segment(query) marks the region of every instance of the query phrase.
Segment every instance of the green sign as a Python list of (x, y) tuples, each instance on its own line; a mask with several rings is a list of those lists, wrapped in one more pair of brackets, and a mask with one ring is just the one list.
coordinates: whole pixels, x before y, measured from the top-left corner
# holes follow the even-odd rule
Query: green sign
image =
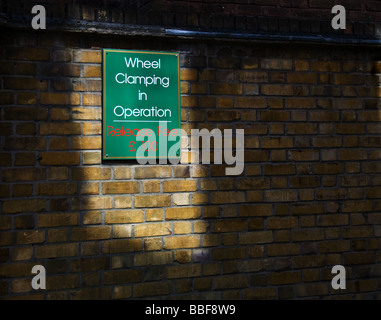
[(180, 157), (181, 124), (180, 95), (180, 80), (179, 53), (171, 52), (158, 52), (103, 49), (103, 159), (137, 159), (142, 157), (159, 159)]

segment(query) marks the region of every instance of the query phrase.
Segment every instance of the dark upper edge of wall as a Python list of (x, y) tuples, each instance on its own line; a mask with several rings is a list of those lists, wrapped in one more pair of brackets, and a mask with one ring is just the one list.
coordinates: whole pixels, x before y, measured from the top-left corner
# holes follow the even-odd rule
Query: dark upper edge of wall
[[(348, 45), (371, 46), (381, 46), (381, 39), (358, 37), (346, 35), (336, 35), (338, 36), (320, 34), (304, 33), (278, 33), (260, 32), (252, 33), (246, 32), (212, 31), (190, 30), (185, 29), (169, 28), (158, 26), (114, 23), (104, 22), (92, 22), (80, 20), (67, 20), (47, 19), (47, 30), (76, 33), (112, 35), (145, 36), (190, 39), (198, 39), (228, 41), (259, 42), (284, 43), (298, 43)], [(7, 16), (0, 13), (0, 27), (22, 30), (33, 30), (29, 22), (22, 18), (17, 18), (13, 17), (10, 21)]]
[(316, 43), (337, 44), (360, 45), (381, 45), (381, 39), (373, 39), (350, 37), (346, 36), (336, 37), (322, 35), (300, 34), (288, 34), (290, 33), (282, 34), (260, 33), (239, 33), (217, 32), (209, 32), (174, 29), (166, 29), (166, 34), (172, 36), (191, 38), (208, 38), (232, 40), (260, 41), (273, 42), (297, 42)]

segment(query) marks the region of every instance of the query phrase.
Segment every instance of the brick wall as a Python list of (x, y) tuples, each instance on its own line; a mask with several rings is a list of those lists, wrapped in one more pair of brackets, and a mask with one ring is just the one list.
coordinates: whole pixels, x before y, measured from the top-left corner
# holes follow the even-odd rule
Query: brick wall
[[(45, 31), (41, 32), (4, 30), (1, 34), (1, 76), (0, 80), (1, 124), (0, 298), (59, 299), (188, 298), (210, 299), (381, 298), (381, 167), (380, 54), (377, 48), (226, 42), (83, 35)], [(189, 133), (192, 128), (245, 129), (245, 170), (241, 176), (226, 176), (224, 166), (192, 164), (142, 166), (133, 161), (101, 162), (101, 47), (114, 48), (181, 51), (182, 127)], [(47, 272), (47, 291), (36, 291), (31, 288), (31, 268), (37, 264), (45, 265)], [(332, 266), (343, 264), (347, 272), (347, 289), (336, 291), (331, 288)]]

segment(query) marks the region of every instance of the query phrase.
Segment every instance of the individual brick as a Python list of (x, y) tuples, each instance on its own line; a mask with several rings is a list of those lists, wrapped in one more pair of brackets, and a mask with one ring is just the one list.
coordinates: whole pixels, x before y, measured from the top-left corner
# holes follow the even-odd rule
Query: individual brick
[(149, 237), (161, 235), (168, 235), (172, 234), (172, 225), (169, 223), (152, 223), (150, 224), (140, 224), (135, 226), (134, 233), (135, 237)]
[(240, 220), (229, 220), (217, 221), (213, 223), (212, 232), (219, 232), (223, 233), (224, 232), (232, 232), (236, 231), (237, 232), (246, 230), (247, 226), (247, 222), (243, 219), (238, 219)]
[(171, 204), (171, 196), (169, 195), (158, 195), (154, 197), (148, 195), (146, 196), (140, 196), (136, 195), (134, 199), (135, 199), (135, 207), (140, 208), (145, 207), (149, 208), (158, 207), (169, 207)]
[(96, 240), (109, 239), (111, 234), (111, 227), (109, 226), (102, 226), (96, 227), (90, 226), (92, 227), (72, 228), (71, 233), (71, 241), (87, 241)]
[(90, 197), (74, 198), (72, 201), (72, 209), (75, 210), (87, 210), (106, 209), (110, 209), (112, 206), (112, 198), (110, 197), (102, 197), (92, 196), (94, 197)]
[(79, 247), (77, 243), (69, 243), (65, 244), (59, 244), (45, 245), (36, 247), (35, 255), (37, 259), (49, 258), (70, 257), (78, 255), (79, 249)]
[(197, 207), (183, 207), (179, 208), (167, 208), (165, 211), (165, 216), (166, 220), (171, 220), (190, 219), (195, 219), (200, 218), (201, 214), (201, 208)]
[(103, 194), (128, 194), (139, 193), (140, 191), (140, 186), (139, 182), (129, 181), (127, 182), (103, 182), (102, 185)]
[(72, 171), (72, 179), (75, 180), (85, 181), (92, 180), (107, 180), (111, 178), (111, 170), (110, 168), (88, 167), (85, 167), (81, 168), (73, 168)]
[(132, 252), (141, 251), (142, 249), (142, 241), (139, 239), (119, 239), (117, 240), (110, 240), (104, 241), (102, 249), (102, 252), (106, 254), (123, 253), (128, 252)]
[(192, 191), (196, 191), (197, 189), (197, 180), (182, 180), (179, 179), (175, 180), (168, 180), (163, 182), (163, 192), (177, 192)]
[(253, 232), (248, 232), (239, 234), (239, 243), (242, 244), (256, 244), (269, 243), (273, 242), (273, 236), (272, 231), (257, 231)]
[(78, 51), (74, 51), (74, 55), (73, 56), (74, 62), (91, 63), (100, 63), (102, 62), (102, 58), (101, 51), (97, 50), (98, 51), (92, 50), (76, 50)]
[(133, 296), (137, 298), (146, 297), (152, 297), (166, 295), (172, 292), (172, 283), (168, 281), (158, 281), (160, 282), (140, 283), (134, 285)]
[(28, 200), (11, 200), (3, 201), (2, 206), (2, 213), (5, 214), (25, 213), (28, 212), (38, 212), (45, 211), (46, 209), (46, 200), (44, 199), (30, 199)]
[(79, 105), (80, 103), (80, 95), (77, 93), (58, 93), (46, 92), (42, 92), (40, 95), (40, 103), (44, 105)]
[(212, 204), (219, 204), (236, 203), (240, 203), (245, 202), (245, 196), (244, 192), (213, 192), (212, 195)]
[(176, 249), (191, 248), (195, 248), (200, 247), (200, 236), (198, 235), (194, 235), (190, 236), (177, 236), (165, 237), (164, 240), (164, 248), (167, 249)]
[(170, 167), (166, 166), (152, 166), (148, 167), (139, 167), (135, 168), (135, 179), (143, 179), (162, 178), (172, 177), (172, 172)]
[(134, 265), (137, 266), (141, 266), (160, 265), (164, 265), (168, 264), (172, 261), (172, 257), (171, 252), (167, 251), (165, 252), (150, 252), (138, 254), (137, 253), (134, 257)]
[(57, 183), (41, 183), (37, 184), (37, 195), (40, 196), (56, 196), (71, 195), (75, 195), (77, 192), (77, 185), (76, 183), (64, 182), (61, 182)]
[(47, 165), (47, 166), (51, 165), (55, 166), (60, 165), (79, 165), (80, 159), (80, 154), (76, 152), (41, 152), (40, 155), (39, 161), (41, 165)]
[(4, 182), (13, 182), (34, 181), (45, 180), (46, 178), (46, 170), (41, 168), (19, 168), (17, 169), (3, 169), (2, 176), (3, 183)]

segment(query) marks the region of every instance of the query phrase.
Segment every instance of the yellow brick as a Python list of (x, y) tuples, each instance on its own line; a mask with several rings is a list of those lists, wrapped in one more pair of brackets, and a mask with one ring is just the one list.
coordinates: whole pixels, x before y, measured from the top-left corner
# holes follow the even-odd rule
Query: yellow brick
[(146, 193), (156, 193), (160, 192), (160, 182), (157, 180), (153, 180), (149, 181), (143, 181), (143, 192)]
[(106, 211), (105, 216), (105, 223), (110, 224), (132, 223), (136, 223), (143, 222), (143, 211), (141, 210), (115, 210), (111, 211)]
[(282, 272), (278, 273), (271, 273), (269, 277), (269, 283), (272, 285), (283, 285), (288, 284), (299, 283), (301, 279), (301, 272)]
[(71, 241), (87, 241), (96, 240), (109, 239), (111, 234), (111, 227), (109, 226), (100, 226), (95, 227), (91, 226), (92, 227), (72, 228), (71, 233)]
[(53, 151), (54, 150), (65, 150), (69, 149), (69, 139), (65, 137), (63, 138), (55, 138), (51, 137), (49, 143), (49, 150)]
[(87, 122), (83, 123), (83, 134), (86, 135), (96, 135), (101, 134), (102, 130), (101, 124), (100, 123), (96, 123)]
[(109, 180), (111, 177), (111, 170), (112, 169), (108, 168), (88, 167), (86, 168), (73, 168), (72, 171), (72, 179), (75, 180), (80, 180), (84, 181), (93, 180)]
[(67, 167), (53, 167), (49, 169), (49, 177), (48, 175), (49, 180), (67, 180), (68, 178), (69, 171)]
[(208, 204), (209, 202), (209, 194), (205, 193), (196, 193), (192, 194), (192, 204), (195, 205)]
[(21, 78), (5, 78), (4, 81), (4, 87), (5, 89), (24, 90), (47, 90), (47, 81), (45, 80), (40, 80), (33, 78), (23, 78), (19, 77)]
[(189, 222), (175, 222), (174, 225), (174, 234), (187, 234), (191, 233), (191, 223)]
[(76, 80), (73, 84), (72, 90), (75, 91), (83, 91), (98, 92), (102, 91), (102, 81), (100, 80), (95, 80), (83, 79), (81, 80)]
[(213, 225), (213, 232), (227, 232), (238, 231), (242, 231), (246, 230), (246, 220), (240, 219), (238, 220), (226, 220), (216, 221)]
[(178, 263), (187, 263), (191, 262), (192, 257), (191, 250), (178, 250), (174, 251), (174, 261)]
[(210, 90), (212, 95), (241, 95), (242, 93), (242, 84), (233, 84), (225, 83), (221, 83), (219, 84), (211, 84)]
[(17, 232), (16, 234), (16, 238), (17, 244), (30, 244), (41, 243), (45, 241), (45, 231), (43, 230), (32, 230), (30, 231), (25, 231)]
[(134, 285), (134, 297), (136, 298), (155, 296), (161, 296), (166, 295), (170, 293), (172, 289), (172, 283), (167, 281), (168, 282), (161, 281), (160, 282), (140, 283)]
[(77, 193), (77, 183), (63, 182), (61, 183), (41, 183), (37, 185), (37, 195), (52, 196), (69, 195), (73, 195)]
[(207, 233), (207, 232), (210, 227), (209, 222), (207, 221), (195, 221), (193, 224), (193, 229), (194, 233)]
[(30, 121), (35, 120), (47, 120), (48, 116), (48, 110), (47, 108), (37, 107), (27, 106), (29, 107), (16, 107), (12, 106), (14, 107), (3, 108), (4, 110), (4, 118), (7, 120), (26, 120)]
[(280, 202), (297, 201), (297, 191), (289, 190), (280, 191), (276, 190), (271, 190), (269, 191), (265, 191), (265, 195), (266, 201), (273, 202)]
[(120, 253), (127, 252), (141, 251), (142, 249), (142, 243), (141, 239), (119, 239), (117, 240), (112, 240), (104, 241), (102, 249), (103, 249), (102, 252), (106, 254)]
[(21, 213), (32, 212), (38, 212), (45, 211), (46, 207), (46, 200), (42, 199), (31, 199), (29, 200), (15, 200), (3, 201), (2, 206), (2, 213), (5, 214)]
[(179, 236), (165, 237), (164, 240), (164, 248), (167, 249), (173, 249), (192, 248), (196, 248), (200, 246), (200, 236), (196, 235), (192, 235), (194, 236)]
[(137, 266), (161, 265), (163, 265), (171, 263), (172, 257), (171, 252), (147, 252), (149, 253), (144, 253), (136, 254), (134, 257), (134, 265)]
[(24, 293), (29, 292), (33, 290), (30, 281), (27, 280), (29, 279), (16, 279), (12, 281), (12, 293)]
[(35, 252), (35, 256), (37, 259), (50, 258), (66, 257), (70, 257), (78, 255), (79, 249), (79, 245), (76, 243), (66, 243), (68, 244), (63, 244), (45, 245), (36, 247)]
[(198, 76), (198, 73), (196, 69), (186, 69), (182, 68), (181, 70), (181, 74), (180, 76), (181, 80), (188, 81), (193, 81), (197, 80)]
[(161, 250), (162, 248), (162, 242), (161, 238), (156, 237), (158, 238), (145, 238), (144, 241), (144, 250), (148, 251), (152, 251)]
[(313, 229), (307, 228), (309, 229), (299, 230), (293, 230), (292, 233), (292, 238), (294, 242), (305, 241), (314, 241), (323, 240), (324, 238), (324, 230), (322, 229)]
[(176, 193), (174, 194), (173, 195), (173, 204), (179, 206), (190, 205), (190, 199), (189, 201), (190, 194), (188, 193)]
[(194, 281), (194, 286), (195, 290), (199, 291), (203, 291), (210, 290), (212, 285), (211, 280), (212, 279), (206, 278), (196, 278)]
[(72, 140), (72, 149), (76, 149), (87, 150), (87, 149), (100, 150), (102, 147), (102, 142), (101, 137), (73, 137)]
[(162, 221), (163, 219), (163, 209), (147, 209), (146, 212), (146, 221)]
[(76, 107), (72, 108), (72, 119), (75, 120), (101, 120), (102, 118), (102, 112), (100, 107)]
[(140, 186), (139, 182), (131, 181), (127, 181), (129, 182), (106, 182), (102, 183), (103, 194), (113, 194), (132, 193), (139, 193), (140, 191)]
[[(18, 184), (13, 187), (13, 194), (12, 192), (13, 197), (31, 197), (33, 194), (33, 185), (31, 184)], [(9, 191), (9, 188), (8, 189)], [(9, 192), (8, 193), (9, 195)]]
[(293, 139), (290, 137), (270, 138), (265, 137), (261, 139), (262, 143), (262, 148), (272, 148), (270, 149), (277, 148), (292, 148), (293, 144)]
[(127, 179), (131, 179), (131, 169), (127, 167), (118, 167), (114, 169), (114, 179), (123, 179), (123, 180)]
[(137, 237), (149, 237), (161, 235), (168, 235), (172, 234), (172, 227), (171, 223), (152, 223), (150, 224), (140, 224), (135, 226), (134, 236)]
[(94, 225), (101, 224), (102, 222), (102, 215), (101, 211), (89, 211), (91, 212), (86, 212), (83, 217), (83, 224), (86, 225)]
[(88, 65), (84, 66), (84, 77), (94, 77), (98, 78), (102, 76), (101, 75), (102, 70), (100, 65), (98, 66), (97, 66)]
[(81, 133), (81, 124), (79, 123), (42, 123), (40, 126), (40, 135), (80, 135)]
[(194, 96), (182, 96), (181, 99), (181, 106), (185, 108), (195, 107), (198, 106), (198, 98)]
[(70, 118), (70, 113), (68, 109), (66, 108), (52, 108), (51, 111), (51, 119), (54, 120), (69, 120)]
[(83, 154), (82, 152), (83, 160), (83, 164), (87, 165), (96, 164), (101, 164), (101, 153), (99, 152), (84, 152)]
[(104, 209), (108, 209), (112, 207), (112, 198), (108, 197), (84, 197), (82, 198), (74, 198), (72, 201), (72, 209), (75, 210), (85, 210)]
[(17, 248), (15, 246), (12, 250), (12, 261), (18, 261), (29, 260), (32, 258), (33, 252), (33, 246), (23, 246)]
[(89, 106), (101, 106), (102, 104), (101, 95), (96, 93), (91, 93), (93, 94), (83, 94), (83, 104)]
[(130, 238), (132, 235), (132, 226), (130, 225), (116, 225), (114, 226), (113, 227), (113, 238)]
[(243, 192), (235, 192), (231, 191), (233, 192), (213, 192), (212, 195), (212, 203), (215, 204), (235, 203), (238, 203), (245, 202), (245, 193)]
[(101, 63), (102, 61), (102, 55), (101, 51), (81, 50), (79, 50), (74, 52), (74, 62), (93, 63)]
[(164, 181), (163, 184), (163, 192), (174, 192), (189, 191), (193, 191), (197, 190), (197, 180), (170, 180), (168, 181)]
[[(5, 147), (5, 149), (10, 150), (21, 150), (26, 151), (41, 150), (45, 150), (46, 148), (46, 139), (44, 138), (30, 137), (11, 137), (6, 140)], [(7, 161), (4, 162), (7, 163)]]
[(283, 217), (285, 218), (277, 217), (271, 217), (267, 219), (267, 228), (270, 229), (290, 229), (298, 226), (298, 221), (296, 217)]
[(201, 275), (201, 265), (197, 264), (193, 265), (189, 265), (173, 266), (169, 266), (165, 268), (165, 270), (166, 278), (170, 279), (179, 278), (196, 277)]
[(241, 233), (239, 236), (239, 243), (242, 244), (256, 244), (269, 243), (273, 242), (273, 235), (271, 231), (257, 231), (255, 232), (251, 232)]
[(288, 96), (292, 96), (293, 94), (293, 86), (289, 85), (283, 85), (269, 84), (267, 85), (262, 85), (261, 88), (261, 93), (264, 95), (274, 96), (275, 95)]
[(189, 92), (189, 84), (184, 82), (181, 82), (181, 86), (180, 90), (181, 94), (188, 94)]
[(225, 289), (241, 288), (241, 287), (245, 288), (248, 287), (248, 277), (244, 275), (231, 275), (227, 276), (219, 276), (214, 278), (214, 288), (218, 290)]
[(153, 197), (153, 196), (148, 195), (146, 196), (135, 196), (135, 207), (139, 208), (140, 207), (145, 207), (149, 208), (154, 207), (167, 207), (171, 205), (171, 196), (169, 195), (157, 195)]
[(75, 152), (44, 152), (40, 153), (40, 164), (43, 165), (79, 165), (80, 158), (80, 154)]
[(300, 245), (298, 244), (289, 243), (285, 243), (283, 244), (269, 244), (267, 247), (268, 252), (267, 250), (269, 256), (286, 256), (299, 255), (300, 253)]
[(145, 166), (143, 167), (137, 167), (135, 170), (135, 179), (145, 179), (158, 178), (162, 178), (171, 177), (172, 173), (170, 167), (166, 166), (158, 166), (150, 167)]
[(80, 103), (80, 95), (77, 93), (73, 93), (69, 94), (65, 93), (60, 93), (42, 92), (40, 96), (40, 103), (44, 105), (79, 105)]
[(80, 193), (83, 195), (98, 195), (99, 193), (99, 183), (95, 182), (94, 183), (90, 182), (84, 182), (86, 183), (81, 183), (80, 188)]
[(178, 208), (167, 208), (165, 214), (166, 219), (169, 220), (192, 219), (196, 219), (200, 217), (201, 215), (201, 208), (197, 207), (180, 207)]
[(115, 206), (113, 207), (118, 208), (131, 208), (132, 206), (132, 197), (130, 196), (116, 196), (118, 197), (114, 197)]

